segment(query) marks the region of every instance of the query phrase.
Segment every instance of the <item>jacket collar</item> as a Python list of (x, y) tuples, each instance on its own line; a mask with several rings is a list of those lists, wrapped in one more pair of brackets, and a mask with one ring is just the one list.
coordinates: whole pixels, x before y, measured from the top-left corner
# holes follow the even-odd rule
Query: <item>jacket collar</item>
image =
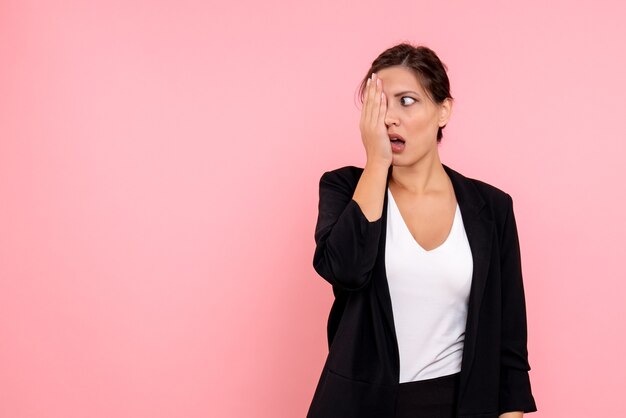
[[(485, 205), (485, 201), (473, 181), (444, 164), (442, 164), (451, 181), (460, 210), (473, 258), (473, 270), (471, 287), (468, 305), (468, 315), (467, 319), (461, 370), (459, 397), (462, 396), (474, 360), (478, 322), (478, 317), (488, 274), (491, 254), (491, 239), (494, 226), (494, 222), (483, 209)], [(388, 193), (385, 191), (382, 219), (382, 231), (379, 246), (379, 260), (375, 268), (379, 269), (374, 276), (374, 286), (385, 315), (385, 319), (396, 343), (395, 350), (394, 376), (395, 382), (399, 382), (399, 355), (389, 288), (385, 268), (385, 249), (387, 222)], [(389, 166), (386, 185), (388, 187), (393, 166)]]

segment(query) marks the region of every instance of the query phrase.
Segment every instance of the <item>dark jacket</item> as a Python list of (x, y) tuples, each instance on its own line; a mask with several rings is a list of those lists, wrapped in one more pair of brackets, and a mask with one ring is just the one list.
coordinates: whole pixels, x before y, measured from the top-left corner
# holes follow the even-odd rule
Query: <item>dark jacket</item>
[[(331, 284), (335, 298), (329, 314), (327, 332), (329, 351), (306, 418), (393, 418), (399, 383), (399, 354), (384, 260), (388, 196), (385, 192), (382, 217), (372, 222), (368, 221), (352, 196), (364, 168), (347, 166), (322, 174), (319, 186), (319, 211), (315, 232), (316, 247), (312, 263), (318, 274)], [(463, 418), (496, 418), (504, 412), (515, 411), (533, 412), (537, 410), (530, 383), (527, 347), (527, 326), (519, 242), (511, 195), (482, 181), (466, 177), (443, 164), (453, 185), (472, 253), (474, 267), (470, 292), (456, 416)], [(387, 185), (393, 167), (389, 167)]]

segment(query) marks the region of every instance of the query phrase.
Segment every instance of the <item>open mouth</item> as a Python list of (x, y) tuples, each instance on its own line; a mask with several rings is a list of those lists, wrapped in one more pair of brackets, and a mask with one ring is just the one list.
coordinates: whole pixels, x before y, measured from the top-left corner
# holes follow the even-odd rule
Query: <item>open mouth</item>
[(398, 153), (403, 151), (405, 147), (405, 140), (400, 137), (400, 136), (396, 134), (393, 134), (389, 136), (391, 144), (392, 151), (396, 153)]

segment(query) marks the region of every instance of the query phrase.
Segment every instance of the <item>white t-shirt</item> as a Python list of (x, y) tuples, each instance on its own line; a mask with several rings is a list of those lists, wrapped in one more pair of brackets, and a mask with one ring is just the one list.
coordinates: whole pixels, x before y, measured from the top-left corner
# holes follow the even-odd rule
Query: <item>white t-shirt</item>
[(473, 259), (458, 203), (456, 209), (453, 226), (445, 242), (428, 252), (416, 242), (403, 219), (391, 192), (387, 189), (388, 197), (385, 263), (400, 354), (400, 383), (434, 378), (459, 372), (461, 368), (468, 305), (473, 269)]

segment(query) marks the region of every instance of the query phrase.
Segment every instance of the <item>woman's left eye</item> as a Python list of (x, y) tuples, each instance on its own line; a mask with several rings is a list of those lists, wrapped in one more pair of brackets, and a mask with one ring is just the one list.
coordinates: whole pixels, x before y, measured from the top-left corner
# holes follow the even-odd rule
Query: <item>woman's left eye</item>
[[(402, 100), (407, 99), (412, 100), (413, 102), (417, 101), (415, 99), (409, 96), (403, 96), (401, 99), (401, 103), (402, 101)], [(410, 104), (412, 103), (407, 103)]]

